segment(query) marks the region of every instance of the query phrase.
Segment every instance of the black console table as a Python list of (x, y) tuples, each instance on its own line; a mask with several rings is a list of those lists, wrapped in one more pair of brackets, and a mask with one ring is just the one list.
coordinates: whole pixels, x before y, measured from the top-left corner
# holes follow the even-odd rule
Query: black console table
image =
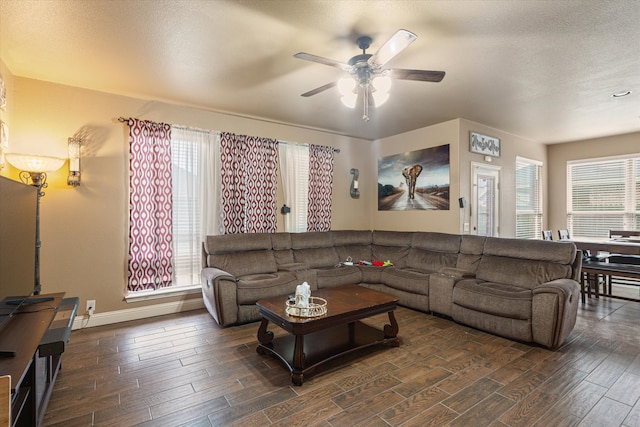
[(11, 349), (16, 355), (0, 358), (0, 375), (11, 375), (11, 427), (32, 426), (40, 426), (58, 373), (61, 366), (61, 358), (69, 339), (71, 329), (77, 310), (79, 302), (78, 298), (64, 298), (64, 293), (40, 295), (36, 298), (51, 297), (53, 300), (23, 305), (18, 313), (13, 316), (0, 332), (0, 349)]

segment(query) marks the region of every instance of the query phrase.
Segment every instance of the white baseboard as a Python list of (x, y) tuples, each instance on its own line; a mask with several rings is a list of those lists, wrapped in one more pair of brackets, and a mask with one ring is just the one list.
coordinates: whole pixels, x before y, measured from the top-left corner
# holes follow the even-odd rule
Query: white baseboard
[(152, 305), (135, 308), (95, 314), (91, 316), (76, 316), (72, 328), (72, 330), (105, 325), (134, 320), (193, 310), (204, 308), (204, 304), (202, 298), (196, 298), (183, 301), (179, 301)]

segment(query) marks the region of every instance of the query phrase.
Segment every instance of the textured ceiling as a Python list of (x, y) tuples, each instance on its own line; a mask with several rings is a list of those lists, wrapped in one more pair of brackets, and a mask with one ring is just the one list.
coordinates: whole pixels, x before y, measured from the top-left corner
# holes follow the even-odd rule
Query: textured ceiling
[[(534, 141), (552, 143), (640, 131), (640, 0), (598, 1), (515, 1), (349, 1), (345, 0), (163, 1), (128, 0), (56, 1), (0, 0), (0, 56), (14, 75), (136, 97), (194, 106), (199, 108), (308, 127), (373, 140), (460, 117), (491, 126)], [(336, 87), (305, 99), (300, 94), (343, 77), (342, 70), (293, 58), (293, 54), (302, 51), (344, 62), (360, 52), (354, 41), (362, 34), (373, 37), (371, 54), (400, 27), (414, 32), (419, 38), (389, 63), (392, 67), (447, 71), (443, 82), (394, 81), (389, 102), (371, 112), (371, 120), (364, 123), (360, 106), (352, 110), (341, 105)], [(610, 95), (625, 89), (634, 93), (618, 100)]]

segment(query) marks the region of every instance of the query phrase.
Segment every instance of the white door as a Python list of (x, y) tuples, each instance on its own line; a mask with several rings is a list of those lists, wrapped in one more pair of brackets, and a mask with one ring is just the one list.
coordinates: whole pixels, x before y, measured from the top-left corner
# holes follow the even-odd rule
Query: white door
[(472, 162), (472, 194), (471, 217), (472, 227), (471, 234), (483, 236), (499, 236), (499, 187), (500, 167)]

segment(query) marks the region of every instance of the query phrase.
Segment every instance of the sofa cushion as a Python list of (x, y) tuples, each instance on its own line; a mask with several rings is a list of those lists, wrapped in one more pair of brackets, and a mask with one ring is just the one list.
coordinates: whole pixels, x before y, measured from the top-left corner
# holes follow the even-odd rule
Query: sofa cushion
[(339, 266), (341, 267), (325, 268), (320, 268), (316, 269), (318, 288), (334, 287), (337, 286), (359, 284), (362, 282), (362, 274), (360, 269), (356, 266)]
[(482, 256), (484, 248), (484, 244), (486, 240), (486, 236), (464, 235), (461, 237), (460, 250), (457, 260), (456, 268), (470, 272), (476, 272)]
[(405, 268), (413, 233), (409, 232), (378, 231), (374, 231), (372, 237), (372, 258), (381, 261), (389, 260), (397, 267)]
[(272, 246), (274, 253), (277, 265), (286, 264), (294, 263), (294, 259), (291, 244), (291, 240), (290, 233), (282, 232), (277, 233), (272, 233), (271, 236)]
[(566, 265), (549, 262), (503, 257), (484, 255), (480, 261), (476, 274), (476, 278), (491, 282), (506, 283), (525, 288), (532, 289), (537, 285), (557, 279), (564, 278), (570, 278), (572, 269), (570, 265)]
[(310, 268), (327, 267), (335, 267), (340, 261), (333, 243), (333, 235), (329, 232), (310, 232), (308, 233), (291, 233), (291, 240), (294, 257), (295, 262), (307, 264)]
[(234, 253), (211, 255), (209, 262), (211, 266), (215, 267), (227, 272), (236, 277), (253, 274), (266, 273), (276, 273), (277, 267), (274, 255), (271, 250), (263, 250), (261, 251), (250, 251)]
[(277, 267), (274, 255), (271, 249), (271, 239), (268, 233), (257, 233), (255, 234), (236, 234), (213, 236), (207, 236), (204, 243), (204, 250), (206, 254), (207, 266), (218, 268), (235, 276), (242, 276), (257, 273), (272, 273), (277, 271)]
[(407, 267), (431, 271), (437, 271), (444, 267), (455, 267), (460, 246), (460, 236), (440, 233), (426, 232), (415, 232), (412, 237), (412, 243), (407, 258)]
[(294, 250), (294, 260), (298, 263), (303, 263), (307, 265), (311, 268), (334, 267), (340, 262), (340, 260), (334, 247), (328, 248), (316, 248), (300, 249)]
[(531, 289), (540, 284), (557, 279), (572, 277), (572, 263), (575, 257), (576, 249), (574, 243), (563, 243), (533, 240), (527, 241), (525, 245), (521, 239), (487, 238), (484, 247), (484, 253), (476, 271), (476, 277), (489, 282), (506, 283), (525, 288)]
[(361, 231), (341, 230), (339, 231), (333, 231), (335, 248), (337, 252), (339, 259), (343, 261), (350, 257), (354, 263), (362, 260), (371, 261), (372, 257), (371, 246), (372, 233), (369, 231)]
[[(285, 296), (295, 293), (296, 286), (300, 284), (296, 275), (290, 272), (281, 271), (274, 273), (270, 273), (250, 274), (237, 278), (237, 296), (238, 304), (253, 304), (260, 299), (276, 296)], [(283, 297), (283, 304), (285, 303)]]
[(453, 295), (452, 299), (454, 304), (466, 308), (479, 312), (507, 318), (523, 320), (531, 318), (531, 311), (533, 295), (531, 290), (524, 288), (503, 283), (483, 282), (479, 282), (473, 279), (466, 279), (457, 283), (453, 290)]
[(394, 267), (388, 267), (383, 269), (380, 275), (380, 283), (395, 289), (406, 291), (414, 294), (427, 295), (429, 294), (429, 278), (432, 271), (406, 267), (401, 269)]

